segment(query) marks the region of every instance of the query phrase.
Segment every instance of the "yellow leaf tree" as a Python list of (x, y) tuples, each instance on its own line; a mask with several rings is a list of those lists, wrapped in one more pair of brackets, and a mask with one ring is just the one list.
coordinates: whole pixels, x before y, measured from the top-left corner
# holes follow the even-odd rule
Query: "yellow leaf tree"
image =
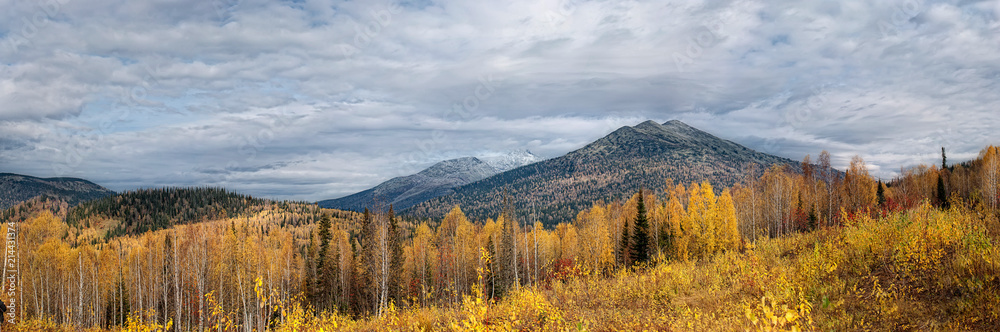
[(670, 225), (670, 233), (671, 242), (670, 246), (672, 250), (673, 258), (681, 260), (686, 260), (690, 257), (688, 247), (690, 240), (689, 234), (691, 229), (690, 221), (679, 198), (672, 192), (667, 203), (667, 208), (668, 222)]
[(720, 221), (719, 226), (718, 237), (720, 244), (720, 248), (726, 250), (737, 249), (740, 243), (740, 238), (736, 213), (732, 197), (728, 189), (725, 189), (718, 199), (717, 205), (717, 215)]

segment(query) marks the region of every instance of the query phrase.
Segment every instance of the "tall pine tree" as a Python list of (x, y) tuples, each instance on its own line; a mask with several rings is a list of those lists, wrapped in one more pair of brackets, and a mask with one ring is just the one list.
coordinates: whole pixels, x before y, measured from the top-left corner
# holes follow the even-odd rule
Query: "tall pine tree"
[(649, 258), (649, 224), (644, 203), (643, 192), (640, 188), (637, 204), (637, 215), (633, 226), (634, 228), (631, 254), (632, 262), (636, 264), (648, 262)]

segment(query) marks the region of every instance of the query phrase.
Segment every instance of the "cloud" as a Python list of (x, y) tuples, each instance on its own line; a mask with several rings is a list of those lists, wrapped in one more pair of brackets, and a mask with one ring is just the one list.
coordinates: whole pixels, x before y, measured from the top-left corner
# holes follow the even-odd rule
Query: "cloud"
[(479, 3), (454, 0), (430, 2), (381, 2), (228, 0), (131, 2), (118, 0), (29, 2), (0, 0), (0, 97), (0, 163), (5, 170), (41, 176), (67, 175), (88, 178), (117, 190), (166, 185), (216, 185), (272, 198), (316, 200), (346, 195), (394, 177), (412, 173), (443, 159), (523, 148), (550, 158), (580, 147), (620, 127), (648, 119), (679, 120), (751, 147), (795, 159), (829, 149), (837, 166), (844, 167), (855, 153), (864, 157), (879, 176), (890, 177), (901, 167), (936, 162), (938, 148), (946, 145), (953, 160), (972, 157), (983, 146), (1000, 141), (995, 116), (1000, 68), (1000, 6), (993, 2), (886, 1), (790, 2), (734, 1), (655, 2), (558, 0)]

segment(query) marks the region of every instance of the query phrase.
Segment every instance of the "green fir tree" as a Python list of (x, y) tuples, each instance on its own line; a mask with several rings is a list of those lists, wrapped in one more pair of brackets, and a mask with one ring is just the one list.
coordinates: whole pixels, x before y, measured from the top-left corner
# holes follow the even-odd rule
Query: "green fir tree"
[(633, 227), (634, 227), (631, 255), (632, 262), (636, 264), (644, 263), (649, 260), (649, 224), (643, 197), (643, 191), (640, 189), (637, 205), (637, 213)]

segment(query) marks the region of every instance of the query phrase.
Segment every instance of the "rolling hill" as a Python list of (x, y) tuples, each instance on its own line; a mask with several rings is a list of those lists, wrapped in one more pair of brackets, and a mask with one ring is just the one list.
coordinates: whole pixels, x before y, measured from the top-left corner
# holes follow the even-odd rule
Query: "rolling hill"
[(634, 126), (625, 126), (590, 144), (563, 156), (524, 166), (475, 182), (454, 189), (454, 193), (429, 200), (402, 212), (418, 218), (440, 218), (457, 203), (472, 218), (496, 217), (500, 213), (504, 191), (508, 192), (514, 211), (519, 211), (522, 222), (534, 210), (539, 220), (548, 225), (573, 219), (576, 213), (595, 201), (615, 199), (634, 193), (641, 187), (659, 191), (666, 186), (668, 179), (681, 183), (707, 180), (717, 186), (728, 186), (743, 180), (751, 164), (766, 166), (777, 164), (800, 165), (796, 161), (755, 151), (674, 120), (661, 124), (650, 120)]
[(90, 224), (89, 219), (94, 218), (98, 220), (109, 219), (117, 221), (117, 227), (109, 232), (108, 237), (129, 234), (141, 234), (145, 232), (168, 228), (176, 224), (185, 224), (199, 221), (223, 219), (243, 215), (262, 208), (269, 201), (240, 194), (220, 188), (162, 188), (160, 189), (142, 189), (124, 192), (120, 194), (86, 202), (72, 208), (67, 212), (66, 222), (70, 225)]
[(85, 201), (96, 199), (116, 194), (114, 192), (87, 180), (63, 177), (55, 178), (41, 178), (24, 175), (8, 173), (0, 173), (0, 209), (5, 209), (38, 196), (45, 195), (66, 201), (71, 207)]
[(321, 201), (317, 203), (320, 207), (360, 212), (367, 207), (371, 207), (376, 201), (386, 206), (391, 205), (397, 210), (403, 210), (430, 199), (452, 193), (454, 188), (463, 185), (521, 166), (541, 160), (529, 151), (517, 151), (505, 154), (487, 157), (467, 157), (448, 160), (440, 162), (418, 173), (412, 175), (393, 178), (370, 189), (340, 198)]

